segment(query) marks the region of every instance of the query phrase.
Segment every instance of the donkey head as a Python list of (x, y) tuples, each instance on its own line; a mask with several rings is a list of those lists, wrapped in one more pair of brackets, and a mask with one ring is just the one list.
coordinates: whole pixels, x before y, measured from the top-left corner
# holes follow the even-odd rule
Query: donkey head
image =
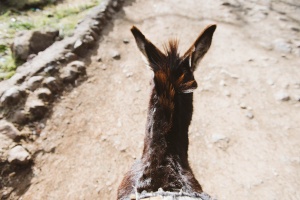
[(178, 40), (173, 40), (169, 41), (169, 44), (164, 46), (164, 52), (162, 52), (154, 45), (134, 26), (131, 29), (136, 41), (137, 45), (139, 49), (142, 53), (147, 63), (154, 72), (154, 82), (158, 93), (159, 91), (169, 90), (169, 93), (190, 93), (197, 88), (197, 82), (195, 81), (193, 73), (196, 69), (197, 65), (207, 52), (211, 45), (213, 34), (216, 28), (216, 25), (210, 25), (203, 31), (192, 45), (186, 52), (183, 56), (180, 56), (178, 52)]

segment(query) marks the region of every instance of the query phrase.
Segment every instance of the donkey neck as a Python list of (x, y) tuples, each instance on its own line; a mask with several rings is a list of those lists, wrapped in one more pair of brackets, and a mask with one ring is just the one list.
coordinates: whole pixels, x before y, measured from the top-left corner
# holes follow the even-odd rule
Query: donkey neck
[(169, 155), (174, 156), (178, 156), (182, 161), (187, 162), (188, 143), (188, 128), (190, 124), (192, 116), (193, 108), (192, 102), (193, 102), (193, 93), (183, 94), (179, 94), (175, 93), (174, 95), (158, 94), (154, 86), (151, 96), (149, 106), (145, 140), (143, 155), (148, 157), (151, 154), (161, 155), (162, 158)]

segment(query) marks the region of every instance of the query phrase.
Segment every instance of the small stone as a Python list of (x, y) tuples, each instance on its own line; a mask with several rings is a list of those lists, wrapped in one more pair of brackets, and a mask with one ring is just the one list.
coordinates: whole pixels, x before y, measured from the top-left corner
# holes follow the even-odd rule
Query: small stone
[(268, 81), (267, 79), (267, 84), (271, 86), (275, 85), (274, 84), (274, 81), (270, 79)]
[(226, 6), (230, 6), (232, 5), (228, 2), (225, 2), (220, 5)]
[(82, 45), (83, 43), (79, 38), (74, 44), (74, 49), (76, 49)]
[(19, 102), (20, 102), (23, 97), (25, 96), (26, 92), (22, 89), (19, 87), (15, 86), (5, 91), (3, 95), (1, 97), (0, 101), (2, 105), (6, 105), (10, 106), (15, 105)]
[(66, 53), (64, 57), (65, 57), (66, 61), (72, 61), (77, 59), (78, 58), (77, 55), (71, 52), (67, 52), (69, 53)]
[(32, 98), (28, 98), (26, 103), (25, 105), (25, 109), (28, 110), (29, 115), (30, 113), (30, 118), (33, 120), (37, 120), (42, 118), (47, 113), (48, 109), (47, 107), (41, 100)]
[(247, 112), (246, 115), (247, 118), (252, 119), (254, 118), (254, 116), (252, 112)]
[(76, 68), (80, 74), (86, 74), (86, 67), (84, 62), (80, 61), (74, 61), (70, 63), (65, 67), (67, 67)]
[(213, 134), (212, 137), (212, 142), (215, 143), (216, 143), (222, 140), (228, 140), (230, 139), (225, 136), (226, 135), (220, 134)]
[(291, 27), (291, 31), (292, 30), (296, 32), (300, 32), (300, 29), (296, 27)]
[(280, 91), (275, 94), (275, 98), (279, 101), (286, 101), (290, 100), (290, 96), (284, 91)]
[(97, 57), (97, 62), (102, 62), (102, 58), (100, 56), (98, 59)]
[(241, 103), (240, 106), (241, 109), (247, 109), (247, 106), (243, 103)]
[(112, 4), (113, 7), (116, 8), (118, 7), (118, 1), (113, 1)]
[(13, 140), (20, 135), (20, 133), (18, 129), (11, 123), (4, 120), (1, 120), (0, 123), (0, 134), (2, 134), (8, 137)]
[(127, 72), (126, 75), (127, 79), (128, 78), (133, 76), (133, 73), (131, 72)]
[(13, 116), (11, 121), (14, 123), (20, 124), (22, 125), (28, 122), (28, 113), (26, 111), (22, 110), (18, 110), (14, 112)]
[(40, 88), (38, 89), (34, 92), (37, 96), (38, 98), (46, 102), (48, 102), (52, 100), (53, 96), (51, 92), (48, 88)]
[(119, 60), (121, 57), (120, 53), (117, 51), (115, 50), (111, 52), (111, 57), (116, 60)]
[(273, 43), (274, 49), (281, 52), (286, 53), (290, 53), (292, 50), (292, 48), (290, 44), (286, 41), (282, 39), (276, 39)]
[(67, 66), (69, 67), (65, 67), (60, 70), (60, 77), (63, 81), (65, 83), (74, 83), (75, 81), (79, 76), (79, 71), (74, 67), (73, 67)]
[(31, 157), (29, 153), (20, 145), (13, 147), (8, 153), (8, 162), (10, 163), (24, 165), (28, 164), (28, 163), (31, 159)]
[(107, 66), (103, 64), (99, 67), (103, 70), (106, 70), (107, 68)]
[(129, 39), (125, 38), (127, 39), (123, 39), (123, 43), (126, 44), (130, 43), (129, 42)]
[(59, 84), (59, 83), (55, 77), (49, 77), (45, 78), (42, 85), (44, 86), (42, 87), (45, 87), (49, 89), (53, 92), (57, 92), (61, 90), (61, 84)]
[(42, 76), (34, 76), (32, 77), (27, 81), (27, 85), (30, 90), (33, 91), (37, 88), (39, 87), (42, 82), (44, 77)]
[(224, 93), (225, 96), (230, 97), (231, 97), (231, 93), (227, 90), (225, 90)]
[(219, 84), (221, 86), (226, 86), (226, 84), (224, 80), (221, 80)]
[(58, 68), (57, 67), (53, 65), (48, 65), (50, 66), (47, 66), (44, 70), (45, 73), (50, 74), (55, 74), (58, 70)]

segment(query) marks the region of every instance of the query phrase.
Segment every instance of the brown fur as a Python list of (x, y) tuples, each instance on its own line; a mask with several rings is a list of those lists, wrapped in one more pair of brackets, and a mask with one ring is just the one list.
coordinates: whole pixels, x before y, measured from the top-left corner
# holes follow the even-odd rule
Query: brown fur
[(183, 56), (179, 56), (177, 48), (179, 43), (175, 40), (171, 40), (165, 48), (164, 54), (150, 42), (137, 28), (133, 27), (131, 31), (135, 37), (138, 46), (148, 61), (150, 66), (154, 73), (154, 84), (151, 95), (149, 104), (147, 121), (142, 158), (133, 165), (130, 171), (126, 173), (124, 178), (119, 187), (118, 192), (118, 199), (122, 200), (127, 199), (136, 191), (140, 193), (144, 191), (150, 192), (154, 192), (161, 188), (165, 191), (177, 191), (181, 190), (188, 193), (202, 193), (202, 188), (195, 178), (188, 162), (188, 128), (192, 119), (193, 105), (193, 95), (192, 91), (198, 86), (193, 75), (196, 66), (191, 66), (199, 61), (210, 47), (212, 36), (216, 27), (217, 26), (213, 25), (206, 28), (189, 50)]

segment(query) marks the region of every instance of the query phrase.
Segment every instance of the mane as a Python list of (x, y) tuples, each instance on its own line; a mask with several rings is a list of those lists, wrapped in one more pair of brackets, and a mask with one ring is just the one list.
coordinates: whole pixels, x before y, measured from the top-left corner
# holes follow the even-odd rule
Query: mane
[(155, 69), (159, 69), (165, 71), (172, 70), (176, 69), (179, 65), (181, 61), (181, 58), (179, 54), (178, 49), (179, 41), (176, 39), (172, 39), (167, 43), (163, 44), (163, 53), (158, 55), (157, 60), (158, 61), (154, 62), (153, 61), (149, 63), (152, 68)]

